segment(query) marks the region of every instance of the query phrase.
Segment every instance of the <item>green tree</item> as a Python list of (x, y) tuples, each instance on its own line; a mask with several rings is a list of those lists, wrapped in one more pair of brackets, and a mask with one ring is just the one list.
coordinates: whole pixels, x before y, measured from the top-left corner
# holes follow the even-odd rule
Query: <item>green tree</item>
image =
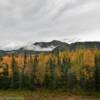
[(54, 57), (50, 58), (49, 59), (46, 66), (45, 73), (44, 84), (46, 88), (52, 89), (56, 88), (56, 84), (55, 71), (55, 67), (56, 67), (54, 62), (52, 61), (54, 61), (53, 58)]
[(8, 76), (8, 64), (4, 63), (3, 62), (3, 58), (1, 56), (0, 61), (0, 70), (1, 68), (3, 72), (0, 72), (0, 89), (8, 89), (10, 84), (10, 80)]
[(17, 67), (17, 63), (16, 63), (14, 54), (12, 54), (12, 64), (11, 62), (12, 66), (12, 72), (13, 74), (11, 78), (11, 86), (10, 87), (14, 89), (17, 89), (18, 88), (19, 76), (19, 75)]
[(95, 62), (96, 67), (95, 74), (95, 81), (96, 91), (100, 92), (100, 55), (96, 55)]
[[(27, 75), (24, 73), (25, 69), (28, 65), (29, 63), (27, 63), (27, 56), (28, 56), (25, 50), (24, 52), (24, 64), (23, 68), (19, 71), (19, 87), (20, 89), (25, 88), (23, 89), (28, 89), (32, 90), (33, 88), (33, 83), (31, 82), (31, 78)], [(31, 52), (30, 55), (30, 62), (32, 64)]]
[(54, 62), (53, 61), (55, 60), (49, 59), (49, 62), (48, 62), (50, 70), (50, 86), (51, 88), (55, 88), (56, 87), (56, 83), (55, 72), (55, 67), (56, 67)]
[(37, 70), (36, 69), (38, 65), (38, 55), (36, 55), (35, 54), (34, 59), (30, 53), (30, 61), (32, 68), (32, 72), (30, 81), (32, 81), (30, 83), (32, 84), (30, 84), (32, 88), (36, 88), (36, 83), (37, 79), (36, 76), (36, 72)]
[(95, 72), (95, 68), (93, 67), (87, 66), (83, 66), (83, 68), (81, 70), (80, 85), (81, 89), (88, 91), (94, 91), (95, 87), (95, 77), (94, 76)]
[(44, 84), (45, 88), (49, 88), (50, 86), (49, 87), (50, 79), (49, 70), (48, 66), (46, 66), (44, 79)]
[(61, 70), (61, 85), (63, 88), (67, 88), (68, 81), (67, 77), (68, 79), (68, 71), (70, 67), (70, 61), (68, 61), (68, 60), (65, 56), (60, 64)]

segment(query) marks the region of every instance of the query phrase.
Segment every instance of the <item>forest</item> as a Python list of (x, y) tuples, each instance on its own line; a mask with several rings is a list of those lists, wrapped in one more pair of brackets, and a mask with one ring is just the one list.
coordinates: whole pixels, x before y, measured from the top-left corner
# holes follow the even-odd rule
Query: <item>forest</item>
[(3, 90), (12, 89), (27, 89), (29, 90), (42, 89), (40, 88), (54, 90), (61, 89), (65, 91), (87, 91), (100, 92), (100, 50), (88, 49), (78, 49), (74, 51), (65, 51), (61, 52), (44, 54), (45, 53), (37, 54), (32, 54), (31, 52), (27, 54), (25, 51), (24, 54), (13, 54), (5, 55), (0, 57), (0, 89), (5, 89)]

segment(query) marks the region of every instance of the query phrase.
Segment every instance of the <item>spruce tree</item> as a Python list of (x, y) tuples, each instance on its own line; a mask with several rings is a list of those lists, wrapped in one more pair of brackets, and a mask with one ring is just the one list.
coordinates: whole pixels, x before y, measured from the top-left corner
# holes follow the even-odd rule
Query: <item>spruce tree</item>
[(3, 58), (1, 56), (0, 61), (0, 69), (2, 69), (4, 71), (0, 73), (0, 89), (8, 89), (10, 84), (10, 80), (8, 76), (8, 64), (4, 63), (3, 62)]
[[(31, 53), (30, 53), (30, 62), (29, 63), (27, 63), (27, 57), (28, 55), (27, 54), (26, 51), (24, 51), (24, 65), (23, 67), (22, 70), (20, 70), (20, 72), (19, 72), (20, 88), (29, 89), (29, 90), (33, 90), (33, 84), (30, 77), (24, 73), (26, 67), (27, 67), (28, 64), (30, 65), (31, 64), (32, 67), (32, 57), (31, 57)], [(29, 63), (31, 63), (29, 64)]]
[(96, 55), (95, 62), (96, 67), (95, 74), (95, 83), (96, 91), (99, 92), (100, 92), (100, 55)]
[(14, 54), (12, 54), (12, 64), (11, 62), (12, 66), (12, 72), (13, 74), (11, 80), (11, 88), (16, 89), (18, 88), (19, 79), (19, 75), (17, 67), (17, 63), (16, 63)]
[(48, 64), (49, 64), (50, 74), (50, 86), (53, 90), (56, 86), (56, 82), (55, 73), (55, 63), (52, 61), (55, 61), (50, 58)]
[(50, 80), (49, 69), (47, 65), (45, 69), (45, 70), (44, 83), (44, 87), (46, 88), (50, 88), (49, 83), (50, 85)]
[(70, 63), (66, 57), (64, 57), (60, 65), (61, 69), (61, 85), (63, 88), (67, 88), (68, 81), (67, 77), (68, 79), (68, 71), (70, 67)]
[(46, 68), (45, 77), (44, 83), (45, 81), (45, 86), (49, 88), (49, 89), (53, 89), (56, 88), (56, 84), (55, 71), (55, 63), (54, 63), (52, 58), (49, 58)]
[(33, 60), (32, 56), (29, 57), (31, 57), (30, 61), (31, 60), (32, 71), (31, 78), (32, 87), (35, 88), (36, 88), (36, 80), (37, 82), (36, 75), (36, 68), (38, 65), (38, 57), (39, 56), (35, 55)]
[(90, 65), (84, 65), (82, 69), (81, 70), (80, 84), (81, 89), (85, 90), (86, 91), (94, 91), (95, 89), (95, 76), (94, 78), (95, 74), (95, 68), (93, 67), (88, 66)]

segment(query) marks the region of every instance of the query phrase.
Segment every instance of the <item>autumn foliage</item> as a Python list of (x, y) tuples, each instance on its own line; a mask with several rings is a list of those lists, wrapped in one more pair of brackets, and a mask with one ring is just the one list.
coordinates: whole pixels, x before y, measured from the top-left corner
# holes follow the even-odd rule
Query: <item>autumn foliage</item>
[[(96, 62), (95, 64), (96, 55), (100, 55), (100, 51), (98, 50), (92, 50), (88, 49), (86, 50), (82, 49), (78, 49), (74, 51), (68, 51), (60, 52), (56, 54), (54, 53), (42, 54), (42, 53), (37, 55), (33, 54), (29, 53), (31, 54), (24, 53), (26, 54), (21, 54), (17, 55), (13, 54), (6, 55), (1, 57), (0, 64), (0, 72), (1, 78), (4, 78), (5, 74), (4, 73), (6, 69), (6, 78), (9, 79), (9, 84), (15, 84), (16, 82), (16, 88), (24, 88), (28, 87), (32, 89), (36, 87), (40, 87), (53, 88), (60, 88), (69, 89), (71, 90), (77, 88), (75, 89), (91, 90), (95, 90), (95, 76)], [(17, 79), (14, 81), (13, 77)], [(14, 73), (16, 74), (14, 77)], [(28, 83), (26, 82), (28, 79)], [(22, 82), (17, 82), (20, 81)]]

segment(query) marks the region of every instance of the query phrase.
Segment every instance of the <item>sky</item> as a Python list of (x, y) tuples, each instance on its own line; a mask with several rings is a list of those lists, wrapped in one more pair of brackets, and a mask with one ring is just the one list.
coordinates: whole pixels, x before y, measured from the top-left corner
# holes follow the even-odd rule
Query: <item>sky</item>
[(79, 41), (100, 41), (100, 0), (0, 0), (0, 44), (10, 43), (11, 42), (15, 43), (19, 43), (39, 41), (43, 41), (60, 40), (68, 42)]

